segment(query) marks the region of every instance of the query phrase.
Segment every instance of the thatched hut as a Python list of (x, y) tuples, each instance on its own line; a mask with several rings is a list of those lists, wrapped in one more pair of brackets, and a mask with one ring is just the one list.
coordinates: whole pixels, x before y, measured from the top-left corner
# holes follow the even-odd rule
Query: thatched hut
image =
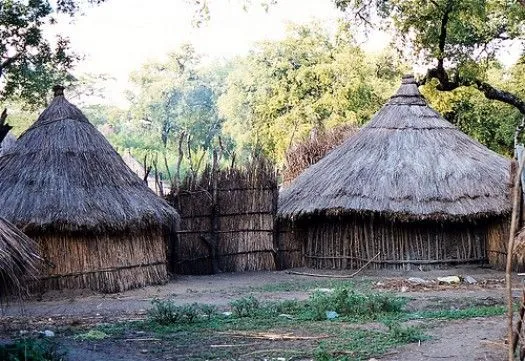
[(36, 243), (19, 230), (12, 224), (0, 217), (0, 300), (4, 299), (9, 295), (17, 295), (19, 296), (27, 290), (27, 281), (37, 276), (37, 266), (40, 261), (40, 257), (36, 253), (37, 248)]
[(64, 98), (62, 88), (58, 87), (52, 102), (31, 127), (21, 135), (15, 145), (0, 158), (0, 215), (9, 220), (38, 242), (45, 264), (44, 288), (89, 288), (105, 292), (116, 292), (135, 287), (164, 282), (167, 277), (166, 258), (167, 240), (179, 220), (176, 211), (149, 189), (141, 179), (126, 166), (118, 154), (81, 112)]
[(509, 191), (510, 161), (483, 146), (463, 133), (428, 106), (412, 76), (405, 76), (397, 92), (361, 130), (317, 163), (306, 170), (280, 193), (279, 215), (295, 221), (297, 240), (305, 240), (301, 245), (306, 265), (325, 268), (355, 268), (379, 254), (371, 263), (377, 267), (389, 266), (402, 267), (409, 265), (439, 265), (487, 260), (487, 251), (504, 243), (507, 226), (506, 217), (510, 210)]

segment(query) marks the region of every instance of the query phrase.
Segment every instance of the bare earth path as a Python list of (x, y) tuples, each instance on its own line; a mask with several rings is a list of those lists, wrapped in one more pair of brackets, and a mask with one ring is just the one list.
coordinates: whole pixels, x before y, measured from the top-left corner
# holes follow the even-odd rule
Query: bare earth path
[[(307, 299), (317, 284), (328, 283), (325, 279), (290, 274), (285, 271), (270, 272), (253, 272), (204, 276), (180, 276), (166, 285), (149, 287), (112, 295), (102, 295), (87, 291), (79, 292), (50, 292), (26, 301), (22, 306), (11, 304), (3, 309), (0, 324), (5, 329), (21, 328), (33, 323), (42, 328), (62, 323), (90, 320), (94, 323), (118, 319), (142, 318), (154, 298), (174, 300), (177, 304), (200, 303), (212, 304), (226, 311), (230, 302), (250, 294), (261, 300)], [(437, 303), (443, 308), (473, 305), (502, 303), (504, 299), (502, 284), (495, 282), (493, 286), (481, 287), (485, 280), (500, 281), (503, 277), (502, 273), (483, 268), (460, 268), (440, 271), (421, 272), (387, 271), (366, 271), (350, 281), (384, 285), (384, 291), (398, 292), (412, 299), (409, 306), (416, 310), (431, 307)], [(501, 345), (504, 340), (505, 323), (502, 317), (493, 317), (453, 321), (433, 321), (427, 332), (433, 339), (421, 343), (404, 346), (384, 356), (381, 360), (395, 361), (438, 360), (500, 360), (505, 356)], [(451, 289), (408, 289), (394, 286), (410, 277), (430, 279), (447, 275), (471, 275), (478, 281), (478, 285)], [(69, 352), (69, 360), (93, 361), (98, 360), (114, 361), (119, 360), (156, 360), (152, 355), (145, 355), (125, 349), (117, 349), (113, 346), (106, 350), (98, 348), (74, 349)], [(515, 295), (521, 291), (519, 280), (516, 280)], [(321, 272), (310, 270), (302, 270), (308, 272)]]

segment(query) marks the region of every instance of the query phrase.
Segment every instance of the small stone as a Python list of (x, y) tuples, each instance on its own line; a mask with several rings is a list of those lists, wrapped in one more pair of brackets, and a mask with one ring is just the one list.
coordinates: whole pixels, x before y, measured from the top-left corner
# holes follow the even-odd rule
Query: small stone
[(403, 293), (407, 292), (408, 288), (406, 286), (402, 286), (400, 291)]
[(232, 315), (232, 312), (226, 311), (227, 312), (222, 312), (222, 316), (223, 315), (228, 317)]
[(437, 279), (439, 283), (452, 284), (459, 284), (461, 281), (459, 277), (457, 276), (449, 276), (445, 277), (441, 277), (437, 278)]
[(26, 330), (20, 330), (19, 332), (19, 336), (20, 335), (22, 336), (27, 334), (30, 332)]
[(464, 282), (468, 284), (476, 284), (477, 282), (477, 280), (470, 276), (466, 276), (464, 279)]
[(55, 335), (56, 334), (52, 331), (50, 330), (46, 330), (42, 332), (43, 336), (46, 337), (54, 337)]
[(141, 349), (140, 352), (144, 354), (150, 352), (146, 349)]
[(328, 320), (330, 320), (334, 319), (338, 317), (338, 313), (335, 311), (326, 311), (326, 316)]

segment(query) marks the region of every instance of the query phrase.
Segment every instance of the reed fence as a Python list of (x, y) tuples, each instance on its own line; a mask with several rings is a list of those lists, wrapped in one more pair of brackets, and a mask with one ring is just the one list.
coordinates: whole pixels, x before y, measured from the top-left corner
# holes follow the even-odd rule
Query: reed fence
[(257, 159), (244, 168), (231, 168), (220, 170), (214, 165), (206, 167), (197, 180), (191, 174), (182, 180), (178, 194), (172, 200), (181, 215), (181, 225), (170, 251), (170, 262), (172, 271), (179, 274), (208, 274), (222, 272), (233, 272), (255, 270), (272, 270), (276, 268), (277, 247), (274, 243), (276, 229), (274, 221), (277, 207), (278, 191), (276, 173), (273, 165), (262, 159)]

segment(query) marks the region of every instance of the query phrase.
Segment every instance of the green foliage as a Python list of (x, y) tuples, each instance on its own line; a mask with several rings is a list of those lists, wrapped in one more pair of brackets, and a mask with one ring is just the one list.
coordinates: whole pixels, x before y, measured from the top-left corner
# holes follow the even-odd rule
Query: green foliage
[[(435, 89), (436, 84), (433, 82), (424, 86), (421, 90), (430, 103), (432, 107), (439, 111), (448, 120), (461, 130), (489, 148), (504, 155), (512, 155), (514, 146), (513, 141), (515, 128), (521, 122), (521, 116), (518, 110), (501, 102), (495, 102), (485, 99), (483, 95), (473, 88), (459, 88), (451, 92), (440, 92)], [(503, 70), (495, 67), (491, 69), (489, 80), (492, 84), (499, 86), (502, 78), (508, 77)], [(514, 80), (507, 88), (513, 91), (515, 86)]]
[(224, 131), (236, 140), (238, 153), (263, 151), (270, 158), (282, 165), (285, 150), (296, 141), (305, 137), (314, 128), (329, 128), (345, 123), (361, 124), (368, 120), (392, 93), (402, 72), (402, 67), (394, 55), (387, 53), (377, 56), (366, 55), (353, 41), (353, 36), (347, 26), (342, 26), (335, 37), (331, 37), (326, 30), (315, 24), (304, 26), (291, 26), (287, 37), (280, 41), (262, 42), (247, 57), (238, 60), (228, 78), (226, 92), (219, 99), (220, 114), (225, 118)]
[[(0, 98), (21, 99), (32, 105), (40, 106), (46, 103), (46, 96), (53, 85), (64, 82), (69, 83), (75, 79), (68, 73), (78, 59), (69, 49), (69, 39), (59, 36), (53, 41), (44, 35), (44, 28), (55, 22), (54, 18), (55, 10), (73, 15), (79, 8), (66, 5), (76, 4), (76, 0), (66, 0), (58, 1), (56, 10), (51, 6), (49, 0), (34, 0), (30, 1), (14, 0), (0, 2), (0, 79), (3, 83), (0, 93)], [(90, 0), (90, 2), (98, 2), (95, 0)]]
[(64, 360), (64, 354), (58, 350), (57, 346), (54, 342), (47, 339), (23, 339), (11, 344), (0, 344), (0, 360), (11, 361), (60, 361)]
[(385, 294), (367, 293), (362, 293), (342, 288), (338, 288), (331, 292), (315, 292), (310, 298), (306, 306), (306, 317), (316, 320), (321, 320), (326, 319), (326, 311), (336, 311), (340, 317), (367, 317), (374, 319), (381, 315), (388, 313), (398, 313), (402, 312), (402, 308), (406, 302), (404, 299)]

